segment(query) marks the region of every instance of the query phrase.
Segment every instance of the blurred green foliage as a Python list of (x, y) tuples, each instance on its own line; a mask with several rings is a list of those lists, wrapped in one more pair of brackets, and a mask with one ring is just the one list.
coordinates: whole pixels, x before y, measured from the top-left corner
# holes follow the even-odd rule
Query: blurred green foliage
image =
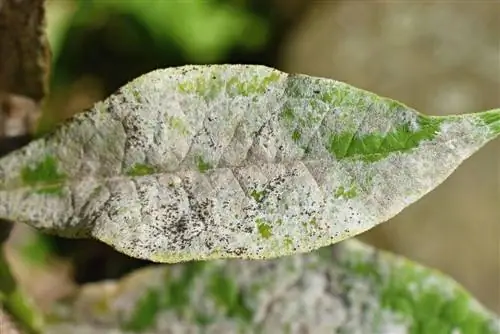
[(217, 63), (230, 61), (230, 53), (237, 49), (240, 54), (257, 52), (266, 46), (270, 36), (270, 8), (254, 8), (249, 1), (194, 0), (188, 1), (149, 0), (145, 1), (135, 0), (124, 1), (110, 0), (80, 0), (60, 1), (52, 0), (49, 4), (49, 37), (52, 46), (54, 63), (52, 76), (54, 88), (73, 79), (75, 74), (90, 73), (98, 74), (106, 80), (110, 80), (114, 89), (131, 79), (154, 68), (186, 64)]
[(23, 241), (20, 249), (20, 253), (24, 259), (33, 264), (42, 266), (46, 264), (49, 260), (54, 251), (53, 246), (51, 242), (51, 238), (47, 235), (33, 231), (33, 233), (28, 235)]
[[(228, 49), (236, 45), (245, 48), (254, 48), (262, 45), (266, 38), (267, 24), (263, 19), (248, 11), (242, 6), (237, 6), (224, 2), (212, 0), (206, 1), (151, 1), (147, 2), (139, 1), (90, 2), (86, 0), (80, 0), (85, 17), (91, 17), (92, 11), (113, 11), (127, 15), (133, 15), (138, 22), (145, 28), (152, 38), (153, 42), (158, 45), (168, 44), (172, 39), (181, 47), (184, 57), (196, 63), (202, 62), (209, 63), (220, 61), (224, 56)], [(122, 35), (117, 42), (122, 42), (128, 39), (128, 35)]]
[(283, 29), (283, 18), (276, 14), (276, 9), (268, 2), (237, 0), (127, 0), (48, 0), (47, 8), (48, 24), (48, 35), (53, 55), (53, 63), (51, 77), (51, 93), (39, 126), (40, 134), (49, 131), (59, 121), (69, 115), (62, 107), (49, 102), (69, 96), (69, 87), (83, 77), (97, 79), (103, 96), (107, 96), (135, 77), (155, 69), (188, 64), (227, 63), (256, 63), (274, 66), (275, 38)]

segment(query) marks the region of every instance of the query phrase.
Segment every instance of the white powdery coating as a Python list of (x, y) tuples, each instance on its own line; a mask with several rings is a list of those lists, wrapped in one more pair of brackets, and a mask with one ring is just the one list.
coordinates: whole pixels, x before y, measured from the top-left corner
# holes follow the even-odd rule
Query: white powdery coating
[[(140, 308), (146, 294), (153, 294), (158, 297), (158, 306), (147, 307), (153, 317), (142, 333), (264, 333), (319, 333), (339, 333), (362, 334), (368, 333), (399, 334), (410, 333), (414, 322), (421, 320), (416, 313), (414, 318), (404, 309), (383, 307), (388, 301), (383, 291), (394, 292), (392, 298), (412, 299), (410, 291), (404, 292), (397, 289), (412, 282), (418, 286), (418, 293), (439, 295), (441, 304), (453, 299), (462, 306), (463, 298), (457, 297), (462, 290), (454, 281), (406, 260), (381, 252), (354, 240), (349, 240), (337, 246), (335, 253), (320, 255), (316, 252), (267, 261), (255, 261), (233, 260), (205, 262), (193, 273), (192, 263), (143, 269), (115, 283), (113, 293), (98, 293), (99, 289), (106, 288), (105, 284), (83, 286), (76, 298), (64, 307), (65, 315), (59, 315), (59, 319), (77, 324), (99, 323), (102, 327), (111, 329), (125, 325), (138, 312), (145, 312)], [(476, 307), (470, 297), (469, 310), (485, 322), (493, 324), (497, 317), (482, 307)], [(214, 294), (212, 283), (215, 277), (225, 277), (226, 283), (218, 288), (219, 295), (236, 297), (221, 304)], [(164, 301), (182, 289), (183, 298), (173, 305)], [(370, 268), (379, 279), (375, 279), (365, 272), (357, 271), (358, 265)], [(442, 309), (428, 314), (428, 321), (440, 320)], [(240, 307), (246, 308), (248, 317), (243, 318), (237, 313)], [(191, 282), (183, 279), (188, 271), (192, 273)], [(419, 279), (415, 281), (414, 271), (422, 271)], [(206, 322), (197, 321), (200, 315), (204, 316)], [(62, 333), (54, 328), (47, 333)]]
[[(181, 301), (187, 306), (185, 310), (177, 312), (175, 308), (162, 310), (156, 314), (155, 319), (144, 333), (203, 333), (207, 334), (230, 333), (320, 333), (344, 332), (355, 334), (373, 333), (380, 329), (383, 334), (403, 334), (408, 332), (408, 323), (395, 313), (388, 310), (381, 312), (380, 299), (370, 280), (365, 278), (354, 278), (358, 284), (343, 285), (346, 270), (334, 262), (332, 256), (329, 261), (314, 254), (284, 258), (279, 261), (211, 261), (197, 274), (187, 290), (186, 300)], [(166, 286), (177, 280), (188, 269), (180, 265), (175, 266), (149, 268), (133, 274), (114, 286), (115, 293), (106, 297), (97, 295), (99, 285), (84, 287), (72, 305), (73, 314), (63, 316), (76, 324), (94, 323), (101, 317), (95, 310), (95, 305), (102, 304), (108, 305), (109, 309), (103, 312), (104, 317), (98, 322), (102, 327), (111, 329), (127, 322), (137, 309), (141, 299), (148, 291), (153, 291), (163, 298), (168, 295)], [(228, 316), (225, 309), (215, 303), (211, 293), (210, 282), (216, 273), (223, 273), (243, 296), (243, 303), (249, 308), (252, 315), (251, 319), (243, 320), (235, 316)], [(196, 314), (202, 314), (211, 320), (203, 326), (194, 320)], [(55, 326), (48, 333), (59, 333), (61, 327)], [(370, 249), (363, 247), (363, 253)]]
[[(155, 71), (136, 79), (87, 113), (81, 114), (50, 137), (40, 140), (0, 162), (4, 191), (0, 192), (0, 215), (66, 236), (92, 236), (131, 256), (165, 262), (226, 257), (266, 258), (307, 251), (356, 235), (390, 218), (437, 186), (462, 162), (491, 138), (476, 123), (473, 117), (452, 118), (442, 123), (439, 134), (431, 141), (423, 141), (412, 151), (391, 153), (376, 163), (353, 159), (336, 159), (329, 148), (331, 135), (350, 131), (357, 137), (372, 133), (385, 134), (405, 124), (412, 131), (419, 130), (416, 111), (337, 81), (287, 74), (262, 66), (234, 66), (190, 66)], [(42, 160), (47, 155), (55, 156), (60, 169), (67, 177), (59, 196), (39, 194), (19, 186), (18, 173), (8, 174)], [(138, 163), (155, 171), (142, 176), (128, 175)], [(340, 188), (356, 190), (352, 196), (335, 195)]]

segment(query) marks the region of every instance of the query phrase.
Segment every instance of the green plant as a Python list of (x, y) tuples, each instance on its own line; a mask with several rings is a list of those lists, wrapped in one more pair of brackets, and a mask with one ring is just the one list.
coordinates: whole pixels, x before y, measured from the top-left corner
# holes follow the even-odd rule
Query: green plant
[[(378, 260), (369, 257), (376, 252), (351, 241), (341, 244), (340, 255), (322, 255), (329, 245), (357, 235), (390, 218), (443, 182), (464, 160), (500, 134), (500, 109), (463, 115), (439, 117), (423, 115), (405, 105), (334, 80), (285, 73), (259, 65), (181, 66), (152, 72), (135, 79), (102, 102), (62, 124), (55, 131), (0, 159), (0, 218), (25, 223), (41, 231), (73, 238), (95, 238), (130, 256), (166, 263), (214, 260), (210, 262), (190, 262), (177, 269), (161, 269), (148, 279), (150, 288), (121, 314), (113, 314), (107, 325), (136, 331), (156, 328), (157, 333), (166, 330), (158, 314), (164, 311), (167, 324), (217, 331), (227, 325), (231, 332), (251, 330), (296, 330), (294, 322), (322, 330), (378, 332), (447, 333), (497, 333), (496, 317), (482, 308), (451, 280), (403, 260), (384, 255)], [(273, 298), (293, 298), (281, 289), (293, 289), (299, 283), (295, 311), (283, 311), (291, 319), (266, 318), (265, 308), (295, 307), (266, 304), (265, 296), (277, 303)], [(313, 319), (343, 301), (345, 312), (353, 314), (318, 324)], [(313, 297), (314, 280), (330, 285), (331, 300)], [(252, 271), (270, 265), (275, 272), (257, 279), (244, 270)], [(274, 259), (270, 262), (222, 262), (222, 258)], [(94, 306), (105, 314), (114, 312), (105, 298)], [(56, 324), (51, 330), (64, 332), (74, 319), (66, 319), (70, 324)], [(321, 304), (309, 315), (307, 297)], [(210, 293), (211, 302), (200, 300), (199, 291)], [(359, 312), (370, 319), (345, 320)], [(362, 296), (357, 281), (369, 288)], [(304, 266), (311, 272), (298, 274)], [(361, 311), (349, 307), (358, 303)]]
[[(400, 103), (334, 80), (285, 73), (264, 66), (224, 65), (178, 67), (155, 71), (137, 78), (94, 107), (59, 126), (56, 130), (20, 149), (29, 140), (30, 114), (37, 112), (47, 91), (45, 83), (49, 53), (44, 37), (44, 0), (2, 1), (0, 7), (0, 132), (23, 135), (13, 138), (0, 137), (0, 244), (7, 239), (14, 221), (27, 224), (40, 231), (71, 238), (95, 238), (131, 256), (169, 264), (139, 269), (121, 279), (80, 286), (73, 296), (39, 311), (9, 265), (8, 246), (0, 249), (0, 332), (54, 333), (390, 333), (500, 334), (499, 318), (476, 301), (453, 280), (433, 270), (360, 243), (350, 238), (386, 221), (442, 183), (459, 164), (500, 133), (500, 109), (459, 116), (436, 117), (424, 115)], [(222, 62), (223, 55), (240, 50), (255, 50), (271, 39), (271, 22), (245, 9), (250, 2), (204, 1), (200, 2), (150, 1), (147, 6), (138, 1), (78, 1), (49, 3), (59, 22), (51, 29), (52, 53), (64, 66), (56, 66), (56, 87), (70, 82), (73, 60), (79, 64), (76, 72), (91, 73), (76, 60), (82, 49), (93, 49), (84, 58), (100, 57), (102, 51), (90, 37), (90, 43), (67, 49), (65, 43), (88, 28), (101, 37), (103, 48), (121, 54), (132, 48), (149, 50), (123, 61), (130, 70), (127, 75), (118, 67), (113, 71), (106, 65), (93, 71), (117, 83), (132, 73), (147, 73), (149, 58), (173, 63)], [(44, 233), (27, 238), (20, 251), (40, 266), (47, 266), (53, 248)]]
[(425, 116), (399, 103), (333, 80), (286, 74), (263, 66), (213, 65), (209, 66), (188, 66), (155, 71), (138, 78), (87, 112), (79, 114), (52, 133), (1, 159), (0, 197), (3, 204), (0, 213), (2, 218), (26, 223), (38, 229), (67, 237), (94, 237), (131, 256), (167, 263), (232, 257), (261, 259), (306, 252), (337, 242), (360, 233), (390, 218), (440, 184), (466, 158), (500, 133), (500, 109), (465, 115), (441, 117)]

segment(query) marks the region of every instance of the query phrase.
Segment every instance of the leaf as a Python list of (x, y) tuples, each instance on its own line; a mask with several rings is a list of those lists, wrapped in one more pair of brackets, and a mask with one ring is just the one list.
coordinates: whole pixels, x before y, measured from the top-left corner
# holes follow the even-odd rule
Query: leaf
[[(425, 268), (406, 259), (378, 250), (354, 240), (348, 240), (337, 245), (307, 254), (266, 261), (224, 260), (205, 262), (192, 262), (168, 266), (158, 266), (142, 269), (119, 281), (85, 285), (67, 302), (57, 305), (52, 315), (57, 321), (47, 330), (48, 334), (69, 333), (164, 333), (168, 332), (191, 333), (421, 333), (478, 333), (485, 334), (500, 333), (499, 318), (484, 308), (453, 280), (431, 269)], [(168, 302), (172, 291), (185, 291), (184, 297), (174, 304)], [(223, 281), (227, 289), (213, 289), (213, 281)], [(88, 324), (100, 324), (98, 329)]]
[(285, 73), (264, 66), (215, 65), (211, 66), (188, 66), (158, 70), (139, 77), (87, 112), (78, 115), (58, 128), (55, 132), (0, 160), (0, 217), (21, 221), (41, 230), (68, 237), (94, 237), (131, 256), (165, 262), (238, 257), (260, 259), (310, 251), (361, 233), (390, 218), (443, 182), (461, 162), (500, 133), (500, 109), (473, 114), (443, 117), (425, 116), (402, 104), (333, 80)]

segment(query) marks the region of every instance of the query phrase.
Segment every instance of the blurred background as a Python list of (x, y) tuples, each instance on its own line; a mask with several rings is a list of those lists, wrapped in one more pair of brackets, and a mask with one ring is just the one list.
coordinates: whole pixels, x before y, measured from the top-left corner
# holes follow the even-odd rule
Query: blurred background
[[(47, 100), (39, 126), (39, 134), (49, 131), (60, 121), (93, 105), (133, 78), (157, 68), (190, 64), (231, 63), (263, 64), (283, 70), (336, 79), (401, 101), (427, 114), (453, 114), (478, 111), (500, 106), (500, 1), (397, 1), (219, 0), (49, 0), (47, 5), (48, 31), (53, 57), (50, 96)], [(489, 144), (467, 161), (440, 187), (390, 221), (362, 235), (359, 239), (440, 270), (456, 279), (492, 310), (500, 313), (500, 140)], [(120, 277), (134, 269), (151, 263), (128, 258), (99, 243), (86, 240), (67, 240), (39, 234), (24, 226), (16, 226), (8, 247), (16, 274), (42, 307), (72, 291), (76, 284)]]

